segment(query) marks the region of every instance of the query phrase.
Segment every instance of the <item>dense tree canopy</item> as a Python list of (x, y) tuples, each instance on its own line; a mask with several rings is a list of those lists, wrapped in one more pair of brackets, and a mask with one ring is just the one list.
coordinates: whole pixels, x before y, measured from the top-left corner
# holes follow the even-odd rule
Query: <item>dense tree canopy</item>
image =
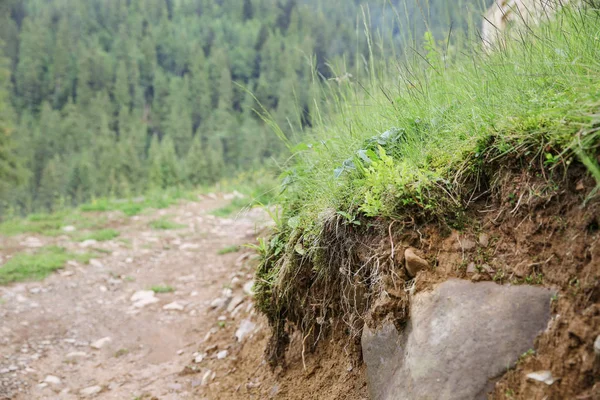
[[(438, 34), (448, 30), (452, 19), (464, 28), (466, 19), (463, 6), (441, 7), (442, 0), (412, 3), (396, 0), (397, 10), (374, 0), (367, 8), (358, 1), (278, 0), (7, 0), (0, 3), (0, 208), (8, 205), (22, 212), (54, 208), (60, 204), (75, 204), (99, 196), (130, 196), (154, 188), (184, 185), (210, 184), (241, 169), (252, 168), (281, 153), (283, 148), (255, 112), (259, 102), (290, 137), (311, 126), (321, 82), (351, 70), (357, 80), (370, 57), (387, 58), (397, 53), (410, 37), (420, 37), (428, 29), (424, 23), (410, 25), (409, 21), (429, 19)], [(370, 51), (364, 33), (363, 19), (375, 37), (390, 38), (390, 48), (375, 46)]]

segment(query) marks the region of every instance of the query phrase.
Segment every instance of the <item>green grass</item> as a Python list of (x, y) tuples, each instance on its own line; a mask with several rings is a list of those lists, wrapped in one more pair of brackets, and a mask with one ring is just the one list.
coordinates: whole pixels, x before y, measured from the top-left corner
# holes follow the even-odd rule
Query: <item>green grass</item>
[(159, 230), (169, 230), (186, 228), (186, 225), (176, 223), (165, 218), (160, 218), (162, 219), (155, 220), (150, 222), (149, 224), (151, 228)]
[(0, 235), (12, 236), (27, 233), (33, 233), (48, 236), (57, 236), (66, 233), (61, 229), (67, 226), (73, 226), (77, 229), (97, 229), (102, 227), (107, 222), (106, 218), (102, 217), (86, 215), (72, 210), (65, 210), (51, 214), (32, 214), (25, 218), (14, 218), (0, 223)]
[(232, 245), (219, 250), (218, 253), (218, 255), (223, 255), (237, 252), (240, 250), (240, 246), (234, 245)]
[(332, 90), (331, 108), (335, 114), (315, 127), (310, 142), (289, 147), (293, 151), (292, 163), (284, 173), (284, 193), (281, 199), (284, 230), (292, 231), (286, 224), (318, 234), (323, 224), (323, 213), (347, 216), (348, 222), (360, 216), (402, 218), (408, 210), (441, 215), (464, 206), (466, 182), (476, 182), (481, 173), (496, 160), (524, 157), (544, 165), (549, 169), (566, 165), (574, 160), (584, 163), (600, 184), (600, 170), (596, 158), (599, 152), (600, 55), (598, 14), (591, 12), (569, 10), (560, 13), (555, 23), (534, 27), (527, 40), (510, 40), (505, 50), (484, 54), (480, 43), (464, 48), (445, 48), (445, 44), (432, 44), (411, 61), (393, 67), (394, 74), (385, 74), (369, 83), (353, 84)]
[(87, 233), (80, 234), (75, 237), (75, 240), (82, 242), (86, 240), (95, 240), (100, 242), (103, 241), (108, 241), (117, 238), (121, 233), (113, 229), (104, 229), (102, 230), (94, 231)]
[(242, 198), (236, 197), (230, 203), (225, 206), (212, 211), (211, 214), (222, 218), (229, 217), (245, 209), (251, 208), (255, 206), (266, 205), (272, 203), (277, 194), (278, 186), (272, 172), (264, 169), (260, 169), (255, 171), (241, 173), (233, 179), (225, 180), (218, 184), (215, 189), (222, 192), (230, 192), (237, 191), (246, 197)]
[(63, 267), (66, 262), (70, 260), (74, 260), (85, 263), (89, 262), (93, 255), (87, 253), (83, 254), (78, 254), (68, 253), (64, 248), (51, 246), (43, 248), (34, 253), (21, 253), (15, 255), (0, 267), (0, 285), (5, 285), (14, 282), (33, 280), (41, 280), (53, 272)]
[[(276, 224), (271, 238), (260, 242), (256, 248), (262, 256), (256, 279), (256, 306), (268, 316), (274, 331), (275, 343), (285, 343), (285, 319), (308, 332), (318, 315), (324, 315), (337, 307), (350, 314), (355, 311), (343, 309), (349, 301), (335, 297), (346, 281), (372, 282), (368, 267), (356, 265), (356, 245), (371, 227), (389, 226), (390, 222), (414, 224), (417, 219), (458, 227), (474, 193), (494, 185), (502, 165), (517, 168), (545, 179), (549, 190), (559, 187), (566, 168), (573, 164), (584, 165), (600, 186), (600, 61), (600, 17), (596, 10), (575, 10), (567, 8), (557, 15), (554, 22), (532, 27), (523, 38), (508, 40), (505, 47), (486, 54), (479, 39), (438, 43), (428, 42), (418, 55), (413, 51), (402, 61), (390, 66), (369, 65), (368, 79), (331, 85), (328, 89), (330, 100), (305, 143), (292, 144), (271, 120), (265, 117), (292, 152), (282, 178), (282, 193), (278, 199), (280, 207), (273, 214)], [(339, 265), (362, 269), (348, 271), (348, 276), (341, 276)]]
[(218, 217), (225, 218), (230, 216), (252, 206), (252, 203), (248, 199), (238, 198), (234, 198), (230, 203), (225, 206), (219, 208), (212, 211), (211, 210), (211, 214)]
[(148, 209), (163, 209), (175, 204), (183, 199), (192, 200), (197, 200), (197, 191), (189, 191), (176, 188), (157, 191), (152, 191), (145, 195), (137, 199), (117, 200), (104, 198), (95, 200), (79, 207), (81, 211), (92, 212), (120, 211), (128, 216), (132, 216), (137, 215)]
[(149, 289), (151, 290), (155, 293), (170, 293), (174, 291), (174, 288), (170, 286), (166, 285), (156, 285), (158, 286), (153, 286)]

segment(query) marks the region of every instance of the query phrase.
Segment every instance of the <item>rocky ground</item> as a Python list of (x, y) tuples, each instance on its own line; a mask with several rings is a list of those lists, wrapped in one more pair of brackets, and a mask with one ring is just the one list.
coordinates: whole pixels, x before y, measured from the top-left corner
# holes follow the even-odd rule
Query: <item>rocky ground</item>
[[(144, 399), (219, 398), (219, 380), (229, 371), (243, 342), (258, 335), (265, 335), (265, 324), (255, 313), (250, 295), (253, 275), (252, 252), (242, 247), (227, 254), (217, 254), (223, 249), (253, 241), (267, 220), (265, 213), (258, 209), (227, 218), (216, 218), (208, 212), (228, 203), (228, 198), (209, 196), (197, 202), (184, 202), (164, 210), (154, 210), (132, 218), (116, 212), (107, 214), (110, 227), (121, 232), (118, 238), (102, 242), (75, 242), (67, 235), (52, 237), (25, 235), (0, 238), (0, 264), (14, 254), (49, 245), (59, 245), (74, 253), (93, 249), (97, 256), (88, 265), (71, 261), (61, 270), (40, 282), (29, 282), (0, 287), (0, 399), (74, 399), (92, 397), (103, 399)], [(183, 225), (179, 229), (155, 230), (148, 223), (161, 217)], [(262, 349), (254, 351), (255, 372), (266, 373), (260, 357)], [(157, 294), (149, 289), (154, 286), (172, 287), (173, 291)], [(252, 379), (249, 372), (247, 390), (261, 383)]]

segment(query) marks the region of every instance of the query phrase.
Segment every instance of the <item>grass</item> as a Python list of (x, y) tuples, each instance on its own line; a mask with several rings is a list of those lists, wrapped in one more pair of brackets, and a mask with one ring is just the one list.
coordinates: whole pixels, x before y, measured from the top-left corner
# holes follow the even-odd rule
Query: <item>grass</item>
[(23, 253), (17, 254), (7, 261), (0, 269), (0, 285), (4, 285), (15, 282), (34, 280), (41, 280), (53, 272), (63, 267), (66, 262), (70, 260), (75, 260), (86, 264), (94, 256), (88, 253), (82, 254), (78, 254), (68, 253), (64, 248), (52, 246), (43, 248), (35, 253)]
[(178, 202), (183, 199), (192, 200), (197, 200), (197, 195), (196, 191), (192, 191), (175, 188), (158, 191), (152, 191), (144, 196), (134, 199), (129, 199), (121, 200), (104, 198), (95, 200), (87, 204), (80, 206), (80, 211), (91, 212), (96, 212), (119, 211), (128, 216), (132, 216), (137, 215), (148, 209), (164, 209)]
[(231, 192), (235, 190), (245, 196), (244, 198), (236, 197), (230, 203), (225, 206), (212, 211), (211, 214), (221, 218), (225, 218), (255, 206), (266, 205), (270, 204), (276, 196), (278, 187), (277, 182), (273, 179), (273, 174), (266, 170), (259, 170), (240, 174), (233, 179), (225, 180), (217, 185), (216, 190), (224, 192)]
[(164, 285), (166, 286), (156, 285), (158, 286), (153, 286), (149, 289), (151, 290), (155, 293), (170, 293), (174, 291), (174, 288), (170, 286)]
[(100, 242), (103, 241), (108, 241), (116, 238), (121, 234), (117, 230), (111, 229), (105, 229), (101, 230), (95, 231), (78, 235), (74, 239), (81, 242), (88, 240), (95, 240)]
[(326, 320), (334, 306), (352, 308), (339, 298), (345, 278), (339, 271), (347, 267), (354, 280), (372, 281), (367, 267), (356, 272), (351, 252), (370, 229), (383, 221), (412, 224), (418, 217), (456, 227), (475, 193), (484, 192), (486, 184), (492, 186), (501, 165), (511, 165), (538, 173), (546, 178), (550, 187), (562, 178), (561, 173), (572, 164), (584, 165), (600, 186), (600, 168), (597, 161), (600, 154), (600, 44), (600, 17), (596, 10), (564, 8), (551, 22), (529, 27), (526, 35), (507, 40), (506, 44), (487, 54), (478, 38), (440, 43), (429, 41), (418, 54), (412, 53), (396, 65), (382, 67), (369, 65), (369, 79), (358, 82), (354, 80), (328, 88), (330, 100), (325, 108), (331, 111), (318, 120), (306, 143), (292, 145), (277, 127), (271, 124), (291, 150), (290, 162), (283, 174), (279, 210), (273, 214), (276, 224), (273, 236), (255, 246), (263, 257), (257, 273), (257, 307), (266, 314), (274, 330), (275, 342), (287, 342), (285, 325), (288, 320), (308, 334), (318, 318)]
[(210, 212), (213, 215), (221, 218), (225, 218), (239, 212), (244, 209), (252, 206), (251, 202), (247, 199), (239, 198), (234, 198), (230, 203), (225, 206), (219, 208)]
[(47, 236), (57, 236), (65, 233), (62, 228), (69, 226), (73, 226), (77, 229), (97, 229), (102, 227), (107, 222), (106, 218), (102, 217), (87, 215), (71, 210), (64, 210), (51, 214), (44, 214), (42, 213), (32, 214), (25, 218), (13, 218), (0, 223), (0, 234), (10, 236), (27, 233), (41, 234)]
[(159, 230), (169, 230), (186, 228), (186, 225), (176, 223), (165, 218), (160, 218), (162, 219), (155, 220), (150, 222), (149, 225), (151, 228)]
[(237, 252), (240, 250), (240, 246), (234, 245), (220, 249), (218, 252), (218, 255), (223, 255)]

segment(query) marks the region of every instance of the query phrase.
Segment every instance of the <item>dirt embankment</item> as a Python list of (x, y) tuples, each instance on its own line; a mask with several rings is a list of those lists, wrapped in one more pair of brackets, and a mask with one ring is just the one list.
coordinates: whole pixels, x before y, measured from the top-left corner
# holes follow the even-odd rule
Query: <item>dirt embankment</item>
[[(590, 196), (597, 184), (581, 167), (572, 167), (566, 176), (554, 176), (555, 181), (541, 171), (506, 165), (493, 173), (495, 181), (480, 189), (466, 212), (444, 223), (413, 220), (397, 221), (376, 221), (366, 234), (342, 237), (335, 252), (346, 256), (334, 269), (354, 271), (355, 277), (368, 268), (377, 267), (377, 274), (358, 279), (346, 289), (357, 297), (345, 297), (357, 309), (367, 304), (369, 312), (358, 317), (344, 314), (342, 305), (329, 304), (329, 311), (337, 309), (338, 320), (315, 336), (310, 331), (304, 338), (296, 332), (287, 351), (284, 367), (276, 383), (286, 398), (301, 398), (304, 393), (319, 393), (322, 399), (366, 398), (364, 371), (356, 328), (363, 320), (374, 327), (385, 318), (392, 318), (400, 331), (409, 318), (410, 294), (428, 290), (435, 285), (451, 278), (493, 282), (504, 285), (536, 285), (553, 288), (558, 294), (551, 299), (552, 318), (548, 327), (536, 340), (534, 345), (496, 383), (490, 399), (600, 399), (600, 359), (593, 347), (600, 330), (600, 200)], [(404, 268), (404, 253), (410, 247), (430, 264), (412, 280)], [(550, 385), (526, 378), (528, 373), (549, 370), (556, 381)], [(316, 298), (324, 292), (307, 285), (305, 297)], [(363, 281), (380, 291), (365, 292)], [(232, 381), (244, 376), (241, 370), (233, 372)], [(312, 354), (315, 337), (320, 342)], [(338, 239), (343, 228), (335, 226)], [(315, 302), (315, 310), (323, 305)]]
[[(107, 254), (88, 266), (72, 264), (42, 282), (19, 284), (0, 288), (0, 310), (2, 337), (0, 344), (0, 399), (73, 399), (92, 397), (103, 399), (179, 399), (183, 398), (246, 399), (367, 399), (368, 390), (358, 337), (352, 337), (350, 327), (341, 319), (319, 338), (317, 347), (312, 346), (313, 337), (293, 333), (284, 364), (272, 371), (263, 357), (269, 336), (266, 320), (254, 311), (251, 297), (247, 293), (256, 262), (249, 251), (218, 255), (220, 250), (252, 240), (265, 215), (257, 212), (228, 219), (213, 218), (208, 211), (223, 204), (222, 199), (186, 203), (158, 213), (186, 226), (182, 229), (159, 231), (148, 228), (156, 213), (134, 218), (115, 217), (113, 225), (122, 232), (120, 239), (97, 244)], [(426, 222), (409, 226), (386, 223), (362, 238), (361, 245), (355, 249), (359, 258), (380, 257), (382, 265), (393, 258), (395, 267), (383, 271), (381, 295), (366, 320), (374, 324), (385, 315), (395, 316), (400, 329), (407, 316), (407, 290), (422, 291), (452, 277), (476, 281), (489, 280), (501, 284), (525, 284), (549, 286), (559, 290), (552, 302), (553, 319), (548, 329), (537, 338), (534, 348), (497, 382), (491, 399), (594, 399), (600, 397), (599, 364), (592, 345), (600, 330), (600, 204), (595, 198), (582, 205), (596, 183), (573, 168), (564, 186), (550, 190), (544, 177), (507, 170), (495, 192), (486, 193), (469, 208), (461, 226), (450, 227)], [(402, 268), (404, 249), (412, 247), (429, 262), (430, 268), (420, 272), (410, 281)], [(131, 295), (155, 285), (173, 286), (174, 292), (153, 295), (147, 306), (135, 307)], [(26, 249), (27, 237), (2, 238), (3, 257)], [(557, 380), (552, 386), (526, 379), (526, 373), (549, 369)], [(76, 250), (80, 245), (62, 238), (39, 238), (45, 244), (56, 244)], [(111, 338), (101, 345), (94, 343), (103, 338)]]

